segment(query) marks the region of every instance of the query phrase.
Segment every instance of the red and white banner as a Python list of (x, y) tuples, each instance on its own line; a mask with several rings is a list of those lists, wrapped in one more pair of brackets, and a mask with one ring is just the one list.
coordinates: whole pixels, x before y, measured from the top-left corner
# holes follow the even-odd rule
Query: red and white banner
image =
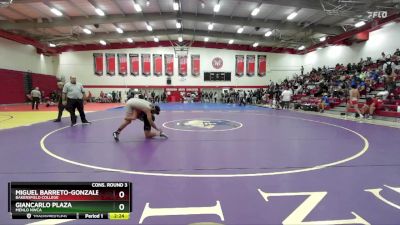
[(106, 73), (111, 76), (114, 76), (116, 73), (115, 54), (111, 53), (106, 53)]
[(186, 76), (187, 74), (187, 55), (182, 55), (178, 56), (178, 67), (179, 75), (182, 76)]
[(137, 54), (129, 54), (130, 64), (130, 74), (134, 76), (140, 75), (139, 74), (139, 55)]
[(240, 77), (244, 75), (244, 55), (236, 55), (236, 60), (235, 75)]
[(153, 71), (154, 75), (159, 76), (163, 75), (162, 74), (162, 55), (160, 54), (153, 54)]
[(123, 53), (119, 53), (121, 54), (117, 54), (118, 58), (118, 67), (119, 75), (124, 76), (126, 76), (128, 72), (127, 69), (128, 71), (127, 65), (128, 67), (127, 62), (127, 54)]
[(95, 74), (100, 76), (103, 75), (103, 68), (104, 70), (103, 65), (104, 67), (103, 62), (104, 56), (103, 58), (103, 53), (93, 53), (94, 64), (94, 68)]
[(249, 76), (254, 76), (255, 74), (255, 55), (247, 55), (246, 58), (246, 72), (247, 70), (246, 74)]
[(164, 55), (165, 67), (165, 74), (168, 76), (173, 76), (174, 72), (174, 55), (172, 54), (166, 54)]
[(257, 59), (258, 69), (258, 76), (265, 76), (266, 74), (266, 64), (267, 58), (266, 60), (266, 55), (258, 55), (258, 61)]
[(193, 76), (199, 76), (200, 74), (200, 55), (191, 55), (191, 67), (192, 67), (191, 71)]
[(141, 54), (142, 64), (142, 75), (149, 76), (151, 72), (151, 63), (150, 54)]

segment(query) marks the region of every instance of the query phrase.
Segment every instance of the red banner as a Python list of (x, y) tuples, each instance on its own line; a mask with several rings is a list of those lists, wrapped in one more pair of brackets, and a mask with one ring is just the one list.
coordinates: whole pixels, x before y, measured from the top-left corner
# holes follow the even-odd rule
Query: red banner
[(159, 76), (163, 75), (162, 74), (162, 55), (160, 54), (153, 54), (153, 69), (154, 75)]
[(239, 76), (240, 77), (244, 75), (244, 56), (242, 55), (236, 55), (236, 67), (235, 72), (236, 76)]
[(178, 62), (179, 68), (178, 66), (179, 75), (182, 76), (186, 76), (187, 74), (187, 55), (182, 55), (178, 56)]
[(130, 62), (130, 74), (134, 76), (140, 75), (139, 74), (139, 55), (137, 54), (129, 54)]
[(141, 54), (142, 62), (142, 75), (149, 76), (151, 72), (151, 63), (150, 54)]
[(258, 55), (258, 76), (265, 76), (266, 74), (266, 55)]
[(173, 76), (174, 72), (174, 55), (172, 54), (166, 54), (164, 55), (165, 67), (165, 74), (168, 76)]
[(253, 55), (247, 55), (246, 58), (246, 65), (247, 73), (245, 73), (249, 76), (251, 76), (255, 75), (255, 56)]
[(191, 71), (193, 76), (199, 76), (200, 74), (200, 55), (191, 55), (191, 67), (192, 67)]
[(115, 54), (111, 53), (106, 53), (106, 71), (108, 75), (113, 76), (116, 74), (115, 56)]
[(103, 75), (103, 60), (104, 56), (103, 58), (103, 53), (93, 53), (94, 63), (94, 68), (95, 74), (100, 76)]
[(127, 54), (121, 53), (123, 54), (119, 54), (117, 55), (118, 57), (118, 67), (119, 75), (124, 76), (126, 76), (128, 72), (126, 71), (128, 70), (127, 67)]

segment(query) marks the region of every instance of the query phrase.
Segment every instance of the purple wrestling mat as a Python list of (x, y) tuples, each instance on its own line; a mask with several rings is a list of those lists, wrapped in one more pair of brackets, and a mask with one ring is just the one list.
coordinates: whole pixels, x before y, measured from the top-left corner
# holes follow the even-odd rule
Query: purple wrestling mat
[(1, 189), (0, 224), (30, 224), (38, 220), (11, 220), (7, 208), (7, 181), (129, 181), (133, 183), (133, 209), (129, 221), (92, 220), (72, 220), (60, 224), (192, 224), (200, 223), (217, 224), (400, 224), (400, 130), (398, 129), (287, 111), (277, 111), (254, 107), (243, 108), (217, 104), (161, 105), (164, 110), (154, 121), (169, 135), (169, 140), (159, 139), (145, 140), (143, 132), (143, 122), (136, 121), (120, 134), (120, 142), (116, 143), (111, 134), (121, 123), (124, 113), (123, 108), (88, 114), (88, 118), (93, 121), (92, 125), (69, 127), (68, 117), (60, 124), (48, 122), (1, 131), (2, 154), (0, 168)]

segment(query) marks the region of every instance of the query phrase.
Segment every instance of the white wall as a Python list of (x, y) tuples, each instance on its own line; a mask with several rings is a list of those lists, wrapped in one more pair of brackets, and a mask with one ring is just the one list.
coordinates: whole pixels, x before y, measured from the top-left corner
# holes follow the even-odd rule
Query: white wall
[(393, 54), (397, 48), (400, 48), (400, 44), (399, 40), (400, 34), (400, 23), (393, 23), (386, 25), (381, 29), (377, 30), (370, 33), (369, 40), (365, 42), (352, 45), (353, 46), (332, 46), (328, 47), (306, 54), (304, 58), (305, 71), (309, 71), (312, 67), (325, 66), (334, 66), (338, 63), (344, 63), (342, 64), (352, 63), (356, 63), (360, 61), (360, 58), (366, 59), (366, 57), (372, 57), (373, 60), (378, 59), (381, 55), (382, 51), (388, 54)]
[(54, 75), (56, 71), (54, 67), (53, 60), (55, 60), (55, 57), (49, 57), (42, 55), (36, 53), (36, 48), (30, 45), (26, 45), (22, 44), (2, 38), (0, 38), (0, 68), (21, 71), (30, 71), (36, 73), (46, 74), (50, 75)]
[[(174, 63), (174, 75), (172, 78), (172, 86), (260, 86), (265, 85), (271, 80), (283, 79), (281, 77), (291, 76), (295, 71), (299, 71), (302, 64), (303, 56), (297, 55), (264, 53), (260, 52), (250, 52), (204, 48), (190, 48), (188, 59), (188, 74), (184, 79), (178, 75), (178, 63), (176, 57)], [(173, 48), (142, 48), (92, 51), (70, 52), (64, 52), (59, 57), (59, 63), (57, 71), (58, 76), (64, 76), (67, 78), (71, 75), (76, 75), (79, 81), (86, 85), (147, 85), (151, 86), (166, 85), (166, 75), (158, 77), (153, 75), (146, 77), (142, 75), (136, 76), (129, 75), (124, 77), (118, 75), (114, 76), (103, 75), (99, 76), (94, 75), (93, 57), (93, 53), (97, 52), (104, 53), (135, 53), (140, 54), (144, 53), (157, 54), (174, 54)], [(267, 55), (267, 75), (264, 77), (255, 76), (251, 77), (244, 76), (239, 78), (235, 76), (235, 55), (246, 55), (250, 54), (255, 55)], [(215, 72), (213, 71), (231, 72), (232, 77), (231, 82), (205, 82), (203, 76), (203, 72)], [(201, 59), (201, 74), (198, 78), (191, 75), (190, 54), (199, 54)], [(212, 67), (212, 59), (217, 56), (223, 58), (223, 67), (217, 70)]]
[[(177, 75), (178, 68), (176, 58), (174, 63), (175, 69), (175, 73), (172, 79), (172, 84), (176, 86), (255, 86), (264, 85), (271, 80), (276, 81), (282, 80), (293, 75), (295, 73), (299, 73), (300, 66), (304, 64), (306, 72), (313, 67), (324, 66), (333, 66), (337, 63), (357, 62), (362, 58), (369, 56), (375, 59), (379, 57), (382, 51), (392, 54), (396, 48), (400, 47), (399, 41), (400, 33), (400, 23), (386, 25), (381, 29), (370, 33), (370, 37), (368, 41), (350, 46), (332, 46), (309, 53), (303, 56), (296, 55), (268, 53), (202, 48), (191, 48), (189, 54), (200, 54), (201, 60), (201, 76), (197, 77), (193, 77), (190, 72), (190, 56), (188, 62), (188, 76), (183, 79)], [(129, 75), (125, 78), (118, 75), (112, 77), (105, 75), (99, 77), (94, 75), (93, 66), (93, 52), (114, 53), (127, 53), (174, 54), (173, 48), (143, 48), (93, 51), (79, 52), (67, 52), (55, 57), (49, 57), (38, 54), (33, 46), (20, 44), (6, 39), (0, 38), (0, 68), (23, 71), (31, 71), (36, 73), (49, 74), (54, 74), (59, 77), (63, 76), (67, 77), (72, 74), (76, 75), (81, 82), (87, 85), (166, 85), (166, 75), (158, 77), (153, 75), (146, 77), (141, 75), (134, 77)], [(258, 55), (263, 54), (267, 55), (267, 76), (261, 78), (256, 75), (252, 77), (243, 76), (239, 78), (234, 75), (235, 63), (235, 56), (236, 54), (248, 55), (246, 54)], [(232, 82), (203, 82), (203, 74), (206, 71), (223, 71), (232, 73)], [(223, 67), (218, 70), (212, 68), (211, 61), (216, 56), (222, 57), (224, 63)]]

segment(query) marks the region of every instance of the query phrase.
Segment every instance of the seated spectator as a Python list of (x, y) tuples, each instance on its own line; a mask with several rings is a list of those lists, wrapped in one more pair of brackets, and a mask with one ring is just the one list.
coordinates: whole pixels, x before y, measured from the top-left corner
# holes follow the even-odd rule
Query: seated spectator
[(383, 101), (377, 97), (373, 97), (375, 98), (367, 98), (366, 103), (360, 110), (363, 116), (368, 119), (372, 119), (376, 109), (378, 109), (382, 108), (383, 104)]
[(92, 97), (93, 97), (91, 92), (89, 90), (88, 94), (87, 99), (89, 102), (92, 102)]
[(379, 81), (379, 73), (375, 70), (377, 69), (372, 69), (372, 70), (369, 75), (369, 77), (373, 80), (377, 82)]
[(361, 81), (358, 86), (359, 88), (360, 96), (366, 96), (367, 92), (367, 86), (365, 82), (363, 81)]
[(398, 48), (397, 48), (394, 54), (395, 56), (400, 57), (400, 49)]
[(377, 61), (379, 63), (383, 63), (387, 61), (387, 58), (385, 53), (383, 52), (382, 51), (381, 56)]
[(373, 64), (371, 57), (367, 57), (367, 58), (364, 62), (363, 66), (369, 66)]
[(377, 96), (384, 100), (386, 100), (389, 95), (389, 92), (386, 90), (382, 91), (381, 91), (377, 93)]

